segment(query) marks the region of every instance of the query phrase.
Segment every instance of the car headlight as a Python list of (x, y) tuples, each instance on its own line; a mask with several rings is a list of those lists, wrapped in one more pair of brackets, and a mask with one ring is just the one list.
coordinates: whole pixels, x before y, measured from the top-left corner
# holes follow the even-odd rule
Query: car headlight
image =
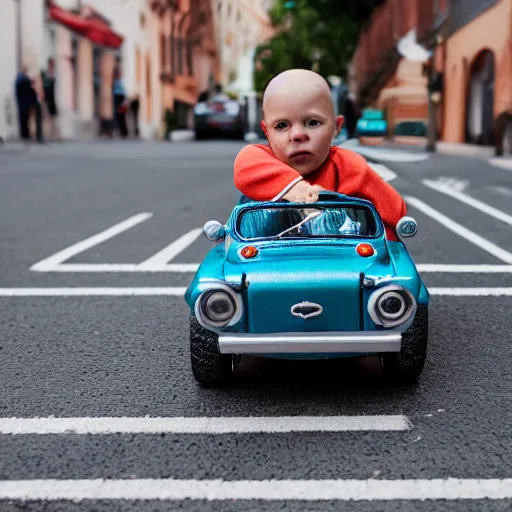
[(196, 301), (195, 308), (196, 317), (201, 325), (208, 328), (219, 328), (234, 324), (238, 322), (241, 316), (243, 307), (241, 296), (228, 286), (219, 284), (202, 292)]
[(416, 311), (416, 301), (410, 292), (401, 286), (397, 285), (388, 285), (377, 290), (372, 293), (368, 301), (368, 312), (373, 321), (378, 325), (388, 328), (399, 326), (408, 322), (414, 315)]

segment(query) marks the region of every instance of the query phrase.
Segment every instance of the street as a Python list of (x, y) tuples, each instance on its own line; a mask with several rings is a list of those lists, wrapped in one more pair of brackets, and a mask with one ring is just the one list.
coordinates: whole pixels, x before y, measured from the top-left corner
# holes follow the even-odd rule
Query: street
[[(188, 342), (188, 309), (182, 294), (211, 244), (200, 230), (210, 218), (224, 222), (240, 196), (232, 182), (233, 159), (244, 143), (235, 141), (147, 143), (127, 142), (64, 143), (0, 150), (0, 511), (254, 511), (258, 510), (314, 511), (503, 511), (512, 509), (512, 355), (510, 311), (512, 303), (512, 172), (483, 158), (434, 154), (420, 158), (388, 157), (374, 166), (408, 200), (409, 214), (418, 221), (418, 234), (406, 243), (430, 291), (429, 344), (426, 368), (415, 387), (385, 385), (376, 358), (362, 358), (351, 362), (280, 362), (243, 358), (237, 387), (202, 390), (191, 375)], [(379, 148), (370, 155), (377, 161)]]

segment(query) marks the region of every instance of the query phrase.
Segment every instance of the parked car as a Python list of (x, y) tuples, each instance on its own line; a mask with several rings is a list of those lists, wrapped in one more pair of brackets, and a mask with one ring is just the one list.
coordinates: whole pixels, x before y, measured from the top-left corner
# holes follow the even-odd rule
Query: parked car
[(385, 118), (383, 110), (373, 109), (365, 109), (356, 124), (356, 137), (386, 137), (388, 129), (388, 124)]
[[(206, 386), (220, 385), (230, 381), (243, 354), (279, 358), (309, 359), (374, 355), (379, 357), (384, 374), (401, 382), (413, 382), (422, 372), (427, 351), (429, 294), (403, 241), (387, 241), (381, 218), (371, 201), (323, 191), (317, 203), (259, 202), (242, 202), (235, 206), (226, 224), (211, 220), (204, 225), (205, 235), (217, 244), (206, 255), (185, 293), (185, 299), (190, 309), (190, 347), (192, 372), (198, 382)], [(415, 236), (418, 226), (412, 217), (404, 217), (396, 224), (400, 238)]]
[(242, 138), (243, 140), (246, 130), (246, 119), (245, 110), (239, 102), (223, 95), (218, 95), (209, 100), (197, 103), (194, 108), (194, 124), (195, 136), (198, 141), (208, 137), (217, 136)]

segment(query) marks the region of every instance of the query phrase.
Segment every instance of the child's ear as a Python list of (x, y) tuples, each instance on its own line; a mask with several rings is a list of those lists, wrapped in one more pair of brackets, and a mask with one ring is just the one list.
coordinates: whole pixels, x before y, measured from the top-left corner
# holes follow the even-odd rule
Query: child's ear
[(263, 131), (266, 137), (268, 138), (268, 129), (264, 120), (261, 120), (260, 123), (261, 128)]
[(344, 121), (344, 116), (340, 115), (335, 117), (335, 137), (338, 136), (339, 133), (343, 125)]

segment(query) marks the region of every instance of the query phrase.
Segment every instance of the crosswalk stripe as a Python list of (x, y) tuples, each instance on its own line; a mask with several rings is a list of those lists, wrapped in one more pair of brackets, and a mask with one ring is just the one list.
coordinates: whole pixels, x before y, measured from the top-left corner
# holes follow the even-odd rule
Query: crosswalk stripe
[(140, 270), (150, 270), (153, 268), (158, 268), (166, 264), (173, 259), (195, 241), (203, 232), (203, 228), (197, 228), (182, 236), (154, 255), (142, 262), (138, 266)]
[(42, 272), (52, 271), (58, 265), (74, 256), (103, 242), (121, 233), (130, 229), (136, 225), (152, 217), (153, 213), (145, 212), (133, 216), (99, 233), (77, 243), (45, 259), (40, 261), (32, 266), (30, 270)]
[(0, 481), (0, 499), (23, 500), (132, 500), (270, 500), (274, 501), (293, 500), (314, 501), (329, 500), (338, 501), (437, 500), (488, 499), (499, 500), (512, 498), (512, 479), (470, 479), (449, 478), (443, 479), (387, 480), (370, 479), (366, 480), (267, 480), (259, 481), (251, 480), (231, 481), (221, 480), (136, 479), (54, 480), (22, 480)]
[(484, 238), (474, 233), (460, 224), (454, 221), (415, 197), (408, 196), (404, 199), (411, 205), (437, 221), (444, 226), (475, 245), (488, 252), (497, 258), (507, 263), (512, 263), (512, 253), (508, 252)]
[(86, 434), (141, 433), (206, 434), (246, 433), (272, 433), (317, 431), (322, 432), (365, 431), (402, 431), (411, 429), (411, 424), (405, 415), (363, 415), (361, 416), (304, 416), (264, 417), (255, 416), (249, 417), (107, 417), (59, 418), (0, 418), (0, 434)]
[[(0, 297), (68, 297), (91, 296), (171, 296), (180, 297), (184, 295), (187, 287), (150, 287), (128, 288), (119, 287), (105, 288), (82, 288), (78, 287), (74, 288), (70, 287), (54, 288), (0, 288)], [(451, 288), (445, 287), (429, 287), (428, 290), (431, 295), (458, 296), (512, 296), (512, 287), (455, 287)]]
[(445, 194), (458, 200), (478, 210), (507, 224), (512, 225), (512, 216), (509, 215), (500, 210), (489, 205), (483, 202), (473, 198), (439, 181), (427, 180), (423, 180), (422, 183), (426, 186), (441, 193)]

